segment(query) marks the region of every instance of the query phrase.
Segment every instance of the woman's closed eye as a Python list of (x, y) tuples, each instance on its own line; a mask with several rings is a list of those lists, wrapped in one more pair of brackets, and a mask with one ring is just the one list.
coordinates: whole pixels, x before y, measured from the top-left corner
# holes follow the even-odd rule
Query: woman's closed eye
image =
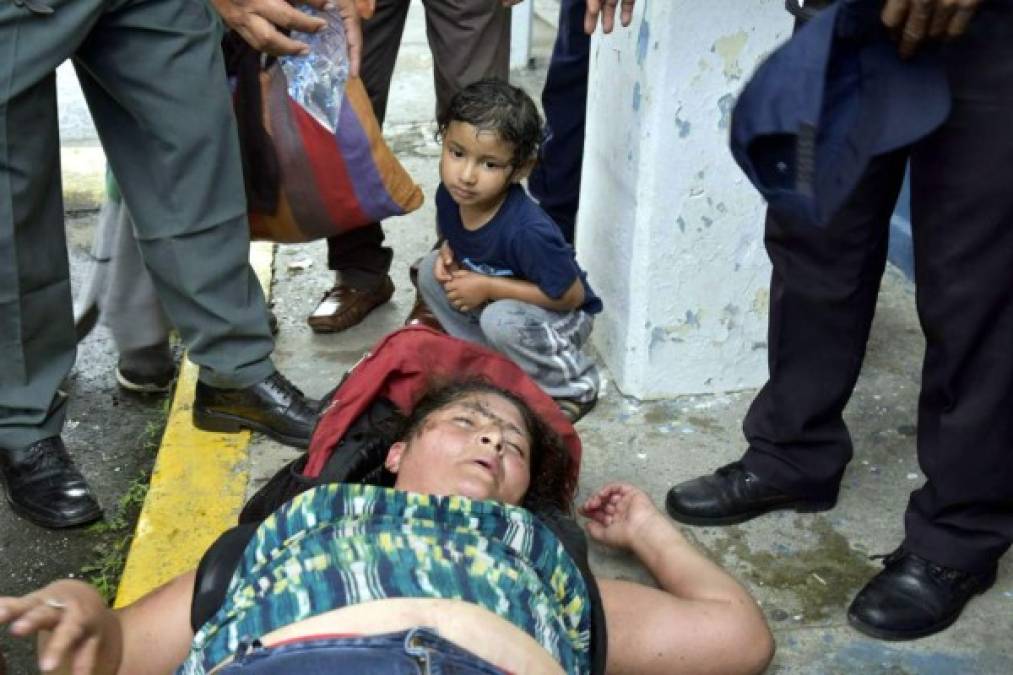
[(527, 457), (527, 451), (525, 447), (518, 443), (507, 440), (504, 444), (511, 451), (515, 453), (523, 459)]

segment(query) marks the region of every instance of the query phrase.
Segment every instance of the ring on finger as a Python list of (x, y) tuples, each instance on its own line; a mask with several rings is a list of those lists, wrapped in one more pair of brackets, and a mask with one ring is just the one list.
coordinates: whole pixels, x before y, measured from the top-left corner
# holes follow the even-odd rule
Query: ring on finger
[(49, 607), (60, 610), (63, 610), (67, 608), (67, 604), (60, 600), (53, 598), (48, 598), (44, 600), (44, 604)]

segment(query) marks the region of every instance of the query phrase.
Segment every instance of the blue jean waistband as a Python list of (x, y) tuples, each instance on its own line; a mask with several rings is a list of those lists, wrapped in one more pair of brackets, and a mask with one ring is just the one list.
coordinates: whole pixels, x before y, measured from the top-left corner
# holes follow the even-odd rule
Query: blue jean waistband
[(365, 636), (308, 638), (300, 641), (266, 647), (255, 641), (243, 643), (234, 660), (218, 671), (222, 675), (279, 675), (285, 673), (299, 673), (303, 675), (321, 675), (335, 673), (353, 673), (370, 675), (503, 675), (503, 671), (487, 661), (441, 637), (435, 629), (427, 627), (416, 627), (408, 630), (395, 633)]

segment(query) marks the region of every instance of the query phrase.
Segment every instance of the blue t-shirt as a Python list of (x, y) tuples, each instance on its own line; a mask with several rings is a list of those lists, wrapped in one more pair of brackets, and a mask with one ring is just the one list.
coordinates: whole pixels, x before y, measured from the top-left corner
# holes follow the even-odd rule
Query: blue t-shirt
[(461, 267), (484, 275), (512, 277), (534, 283), (550, 298), (559, 299), (579, 277), (584, 289), (584, 302), (580, 309), (590, 314), (600, 313), (603, 304), (588, 284), (585, 273), (576, 262), (574, 250), (564, 239), (557, 225), (527, 194), (520, 185), (512, 185), (505, 200), (491, 220), (479, 229), (468, 231), (462, 223), (459, 206), (441, 183), (436, 194), (437, 220), (441, 235), (445, 237)]

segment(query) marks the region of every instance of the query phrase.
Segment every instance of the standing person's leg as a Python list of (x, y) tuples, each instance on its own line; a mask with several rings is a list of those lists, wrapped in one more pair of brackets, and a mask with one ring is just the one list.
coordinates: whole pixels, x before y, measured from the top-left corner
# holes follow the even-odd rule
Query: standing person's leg
[(586, 0), (561, 0), (558, 30), (541, 99), (546, 121), (544, 138), (539, 151), (538, 162), (528, 179), (528, 187), (532, 195), (559, 226), (567, 242), (573, 244), (579, 199), (585, 130), (590, 48), (590, 37), (584, 31), (583, 24), (586, 7)]
[(506, 355), (523, 369), (548, 394), (559, 401), (580, 404), (575, 412), (563, 406), (564, 413), (580, 416), (589, 411), (600, 390), (600, 375), (594, 362), (583, 349), (590, 335), (593, 324), (593, 317), (582, 311), (557, 312), (516, 300), (500, 300), (488, 304), (481, 312), (480, 325), (485, 338), (492, 347)]
[(709, 475), (677, 485), (668, 493), (667, 508), (674, 519), (693, 524), (725, 524), (743, 521), (773, 509), (792, 507), (807, 511), (830, 508), (836, 499), (840, 478), (852, 454), (851, 438), (841, 416), (861, 369), (887, 253), (889, 222), (903, 180), (906, 150), (877, 158), (871, 163), (851, 199), (825, 228), (807, 228), (782, 223), (768, 213), (765, 241), (772, 264), (768, 341), (770, 378), (753, 401), (743, 425), (749, 447), (742, 460)]
[(507, 81), (509, 77), (510, 27), (510, 10), (498, 1), (476, 0), (423, 0), (426, 9), (427, 37), (434, 61), (434, 80), (437, 101), (436, 118), (440, 117), (454, 94), (467, 85), (487, 77), (494, 77)]
[(751, 405), (742, 427), (750, 447), (743, 460), (748, 469), (789, 493), (817, 498), (835, 498), (839, 481), (854, 449), (842, 415), (860, 373), (887, 256), (889, 225), (903, 179), (907, 153), (900, 152), (874, 160), (843, 210), (835, 216), (826, 229), (805, 229), (783, 224), (768, 215), (765, 243), (772, 262), (768, 348), (770, 377)]
[(957, 619), (968, 598), (992, 585), (998, 560), (1013, 543), (1013, 338), (1013, 131), (1009, 124), (1013, 110), (1013, 4), (983, 5), (966, 36), (949, 47), (947, 57), (953, 100), (952, 113), (942, 128), (916, 146), (912, 155), (912, 214), (918, 311), (927, 338), (918, 417), (918, 459), (927, 482), (911, 495), (905, 518), (906, 535), (901, 549), (887, 560), (887, 567), (862, 590), (848, 614), (854, 626), (875, 636), (896, 639), (914, 638), (941, 630)]
[[(392, 249), (383, 246), (384, 233), (379, 222), (328, 238), (328, 267), (336, 273), (335, 285), (327, 291), (307, 321), (313, 331), (323, 333), (338, 332), (358, 324), (376, 307), (388, 301), (393, 294), (394, 286), (388, 274), (393, 257)], [(377, 119), (382, 127), (385, 116), (390, 85), (410, 3), (406, 0), (377, 0), (374, 16), (362, 22), (363, 44), (361, 77)]]
[(70, 55), (100, 14), (101, 1), (55, 2), (56, 13), (43, 16), (15, 3), (0, 3), (0, 467), (9, 503), (19, 514), (44, 527), (62, 527), (82, 524), (100, 518), (101, 512), (79, 472), (75, 468), (60, 439), (66, 412), (66, 397), (57, 390), (74, 363), (76, 343), (63, 217), (55, 79), (55, 67)]
[(76, 55), (75, 64), (101, 138), (135, 224), (142, 255), (163, 306), (200, 371), (193, 412), (195, 424), (205, 429), (226, 432), (245, 427), (260, 431), (288, 444), (306, 446), (315, 421), (315, 406), (276, 371), (269, 357), (273, 347), (263, 293), (249, 262), (249, 236), (237, 136), (226, 85), (216, 20), (207, 4), (198, 0), (122, 0), (111, 2)]
[(106, 195), (99, 212), (91, 254), (92, 260), (86, 280), (75, 304), (75, 326), (79, 343), (100, 321), (109, 328), (119, 356), (115, 373), (118, 384), (128, 390), (143, 393), (158, 393), (168, 391), (175, 376), (175, 367), (169, 345), (170, 326), (159, 301), (149, 274), (144, 266), (133, 230), (133, 224), (111, 172), (106, 173)]
[(107, 228), (110, 246), (104, 287), (98, 301), (102, 321), (110, 330), (119, 355), (116, 370), (116, 379), (120, 386), (131, 391), (146, 393), (168, 392), (175, 375), (175, 368), (169, 344), (171, 325), (166, 317), (150, 274), (144, 264), (134, 229), (134, 223), (123, 199), (116, 194), (108, 197), (102, 213), (107, 220), (99, 226)]

